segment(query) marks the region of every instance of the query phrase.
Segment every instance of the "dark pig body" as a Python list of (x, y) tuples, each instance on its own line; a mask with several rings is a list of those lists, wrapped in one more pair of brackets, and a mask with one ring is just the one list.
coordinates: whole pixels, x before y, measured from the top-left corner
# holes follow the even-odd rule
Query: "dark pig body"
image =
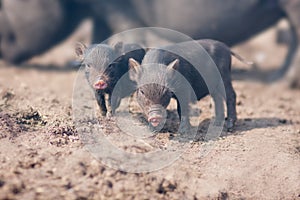
[[(174, 69), (185, 77), (184, 78), (188, 81), (196, 95), (197, 100), (199, 100), (210, 93), (215, 103), (216, 121), (224, 119), (224, 110), (223, 106), (224, 94), (222, 94), (217, 91), (209, 91), (206, 83), (200, 73), (188, 62), (180, 56), (162, 49), (153, 49), (147, 52), (142, 62), (142, 67), (152, 63), (162, 64), (167, 66), (166, 75), (156, 74), (151, 74), (154, 78), (153, 83), (143, 85), (141, 78), (143, 77), (143, 71), (139, 63), (130, 58), (130, 65), (132, 69), (130, 72), (130, 77), (140, 86), (137, 90), (137, 96), (139, 104), (143, 109), (144, 113), (147, 117), (150, 124), (155, 127), (163, 120), (164, 116), (162, 115), (163, 111), (168, 105), (172, 97), (177, 100), (177, 110), (182, 122), (179, 128), (179, 131), (185, 131), (189, 125), (189, 110), (188, 105), (190, 101), (191, 91), (181, 88), (182, 83), (177, 84), (178, 87), (172, 90), (166, 86), (170, 85), (170, 82), (176, 82), (174, 74)], [(213, 60), (221, 76), (225, 89), (227, 112), (227, 127), (230, 131), (234, 126), (236, 119), (236, 95), (231, 83), (231, 54), (241, 60), (241, 57), (231, 52), (229, 48), (223, 43), (213, 40), (199, 40), (198, 42), (206, 51)], [(187, 99), (179, 101), (174, 92)], [(197, 59), (199, 55), (194, 55), (191, 49), (190, 55)]]
[[(76, 53), (80, 58), (83, 64), (86, 68), (86, 77), (89, 83), (95, 92), (95, 96), (101, 112), (102, 116), (111, 116), (119, 105), (121, 99), (125, 96), (118, 96), (114, 98), (112, 103), (112, 94), (115, 86), (120, 78), (124, 75), (126, 76), (128, 71), (128, 62), (129, 58), (134, 58), (141, 61), (145, 54), (145, 50), (140, 46), (136, 44), (127, 44), (117, 43), (113, 48), (109, 45), (101, 44), (92, 45), (88, 48), (81, 44), (78, 44), (76, 48)], [(129, 84), (124, 86), (127, 90), (130, 87), (134, 87), (134, 83), (126, 77), (129, 80), (125, 82)], [(107, 102), (105, 97), (106, 93), (108, 96)]]

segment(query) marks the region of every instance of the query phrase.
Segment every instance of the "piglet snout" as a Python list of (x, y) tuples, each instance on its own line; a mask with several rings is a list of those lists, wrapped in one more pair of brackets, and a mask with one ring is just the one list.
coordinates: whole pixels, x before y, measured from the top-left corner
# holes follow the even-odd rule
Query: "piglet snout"
[(148, 116), (148, 121), (152, 126), (157, 128), (159, 126), (164, 124), (166, 119), (166, 111), (164, 107), (159, 104), (154, 104), (156, 105), (152, 105), (150, 108)]
[(149, 116), (148, 121), (153, 127), (156, 127), (161, 123), (162, 119), (161, 117), (150, 117)]
[(106, 89), (108, 85), (107, 84), (104, 80), (99, 80), (95, 82), (94, 85), (94, 89), (101, 90)]

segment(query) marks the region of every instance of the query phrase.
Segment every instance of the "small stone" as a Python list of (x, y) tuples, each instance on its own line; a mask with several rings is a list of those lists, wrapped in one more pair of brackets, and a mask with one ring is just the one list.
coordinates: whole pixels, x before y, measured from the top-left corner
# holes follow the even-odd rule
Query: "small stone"
[(279, 119), (278, 122), (282, 124), (286, 124), (287, 122), (287, 120), (285, 119)]
[(44, 189), (40, 187), (38, 187), (37, 189), (36, 187), (36, 192), (39, 193), (43, 193), (44, 191)]

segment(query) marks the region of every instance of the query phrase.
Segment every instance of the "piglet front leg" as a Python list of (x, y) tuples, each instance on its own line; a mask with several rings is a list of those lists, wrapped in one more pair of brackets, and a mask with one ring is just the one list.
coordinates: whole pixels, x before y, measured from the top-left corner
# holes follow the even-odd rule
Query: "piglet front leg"
[(180, 121), (180, 125), (178, 131), (180, 133), (188, 133), (190, 131), (191, 127), (189, 117), (188, 115), (189, 111), (189, 107), (188, 102), (184, 101), (180, 103), (178, 100), (179, 99), (176, 99), (177, 103), (177, 110), (179, 117)]
[(115, 115), (115, 111), (117, 107), (118, 108), (120, 104), (121, 100), (122, 99), (118, 96), (114, 96), (114, 97), (113, 99), (111, 94), (109, 94), (109, 96), (107, 104), (107, 110), (106, 117), (109, 118), (113, 117)]
[(100, 112), (102, 116), (106, 116), (107, 112), (106, 104), (105, 99), (105, 98), (104, 94), (96, 92), (95, 91), (95, 95), (97, 102), (97, 103), (100, 109)]

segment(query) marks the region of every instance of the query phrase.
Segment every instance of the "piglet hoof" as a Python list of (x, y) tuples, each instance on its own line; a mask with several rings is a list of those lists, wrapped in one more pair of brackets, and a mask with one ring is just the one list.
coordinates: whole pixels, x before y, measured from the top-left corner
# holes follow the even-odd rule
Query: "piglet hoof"
[(181, 134), (185, 134), (190, 132), (191, 126), (188, 119), (182, 119), (179, 127), (178, 132)]
[(233, 132), (235, 125), (236, 120), (234, 119), (229, 118), (229, 119), (226, 120), (226, 127), (228, 132)]
[(113, 115), (114, 116), (112, 112), (108, 111), (106, 114), (106, 118), (109, 120), (113, 119)]
[(185, 134), (189, 133), (190, 129), (190, 127), (189, 126), (185, 126), (184, 128), (184, 126), (180, 126), (178, 130), (179, 133), (181, 134)]
[(101, 111), (100, 113), (102, 117), (106, 117), (107, 112), (105, 111)]
[(158, 133), (160, 129), (151, 125), (149, 125), (149, 128), (152, 133)]
[(213, 126), (215, 126), (219, 127), (223, 126), (224, 121), (223, 120), (219, 120), (215, 119), (213, 122)]
[(107, 118), (111, 118), (112, 117), (112, 113), (111, 112), (107, 112), (106, 115)]

